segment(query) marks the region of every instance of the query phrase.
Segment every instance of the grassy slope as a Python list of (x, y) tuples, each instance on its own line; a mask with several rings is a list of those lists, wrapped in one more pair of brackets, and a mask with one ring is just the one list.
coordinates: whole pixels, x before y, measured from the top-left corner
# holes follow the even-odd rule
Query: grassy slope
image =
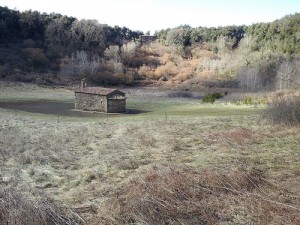
[[(202, 105), (193, 100), (186, 101), (170, 99), (154, 101), (150, 98), (140, 98), (131, 94), (132, 100), (128, 99), (128, 107), (137, 110), (144, 110), (149, 112), (133, 115), (117, 116), (97, 119), (93, 118), (84, 119), (64, 118), (57, 123), (56, 116), (26, 113), (14, 113), (8, 110), (1, 110), (0, 126), (2, 158), (0, 160), (2, 187), (12, 186), (29, 193), (37, 190), (42, 196), (46, 195), (58, 202), (76, 208), (89, 207), (80, 215), (90, 224), (123, 224), (132, 221), (142, 224), (157, 224), (166, 222), (192, 224), (198, 223), (209, 224), (239, 224), (253, 222), (260, 224), (275, 223), (285, 223), (296, 224), (299, 219), (300, 198), (297, 194), (300, 190), (300, 166), (299, 153), (300, 135), (299, 128), (272, 126), (261, 120), (258, 113), (259, 109), (251, 107), (220, 105)], [(54, 94), (62, 99), (71, 99), (70, 92), (39, 89), (30, 91), (32, 98), (39, 98), (44, 91), (48, 97)], [(23, 91), (9, 89), (17, 96)], [(203, 210), (204, 204), (208, 211)]]

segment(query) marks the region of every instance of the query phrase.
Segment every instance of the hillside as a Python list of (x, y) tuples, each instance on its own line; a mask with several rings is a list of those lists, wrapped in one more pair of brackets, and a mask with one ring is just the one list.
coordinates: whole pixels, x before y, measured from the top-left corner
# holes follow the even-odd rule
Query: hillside
[(261, 23), (248, 26), (234, 26), (213, 28), (182, 26), (172, 29), (161, 30), (156, 32), (157, 40), (153, 42), (141, 42), (140, 37), (143, 33), (139, 31), (133, 31), (125, 27), (111, 27), (93, 20), (82, 20), (53, 13), (48, 14), (31, 11), (20, 12), (6, 8), (0, 6), (0, 25), (1, 29), (0, 40), (0, 73), (1, 79), (36, 83), (49, 85), (54, 84), (68, 84), (76, 82), (86, 76), (90, 83), (105, 85), (128, 85), (145, 83), (152, 83), (169, 87), (178, 87), (184, 89), (193, 89), (199, 86), (225, 88), (241, 88), (249, 91), (282, 89), (298, 87), (300, 74), (299, 70), (300, 38), (300, 14), (289, 15), (283, 18), (270, 23)]

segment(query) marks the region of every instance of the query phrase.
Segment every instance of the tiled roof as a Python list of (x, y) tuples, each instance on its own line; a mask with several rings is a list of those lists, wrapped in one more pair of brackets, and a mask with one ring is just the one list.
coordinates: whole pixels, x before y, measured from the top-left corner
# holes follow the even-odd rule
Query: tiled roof
[(86, 87), (84, 88), (79, 88), (74, 91), (77, 93), (83, 93), (92, 94), (103, 95), (105, 96), (110, 94), (116, 91), (123, 94), (126, 94), (116, 89), (105, 88), (97, 87)]

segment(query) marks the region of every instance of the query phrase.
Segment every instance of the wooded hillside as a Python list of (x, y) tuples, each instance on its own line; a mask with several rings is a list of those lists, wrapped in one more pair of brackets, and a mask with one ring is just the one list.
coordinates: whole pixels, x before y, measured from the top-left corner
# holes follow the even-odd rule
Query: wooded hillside
[(154, 82), (166, 85), (185, 85), (190, 88), (194, 86), (202, 85), (210, 87), (238, 88), (244, 88), (248, 90), (272, 89), (277, 88), (281, 89), (295, 87), (300, 83), (299, 67), (300, 41), (300, 14), (289, 15), (270, 23), (261, 23), (248, 26), (231, 26), (214, 28), (200, 27), (194, 28), (184, 25), (171, 29), (156, 31), (157, 41), (149, 43), (140, 42), (142, 31), (133, 31), (125, 27), (112, 27), (94, 20), (80, 20), (54, 13), (50, 14), (40, 13), (36, 11), (27, 11), (21, 12), (0, 6), (0, 78), (4, 79), (43, 84), (66, 84), (76, 81), (86, 76), (90, 82), (109, 85), (124, 84), (128, 85), (142, 81)]

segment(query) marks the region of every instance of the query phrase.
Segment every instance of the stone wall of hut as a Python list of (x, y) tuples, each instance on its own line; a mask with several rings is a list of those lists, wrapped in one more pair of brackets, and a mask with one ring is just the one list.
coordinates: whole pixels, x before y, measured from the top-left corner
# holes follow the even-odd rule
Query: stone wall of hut
[(75, 109), (88, 111), (92, 111), (107, 112), (107, 100), (106, 96), (92, 94), (82, 93), (75, 93)]
[(126, 108), (126, 100), (124, 99), (108, 99), (107, 102), (107, 112), (110, 113), (121, 113), (125, 112)]

